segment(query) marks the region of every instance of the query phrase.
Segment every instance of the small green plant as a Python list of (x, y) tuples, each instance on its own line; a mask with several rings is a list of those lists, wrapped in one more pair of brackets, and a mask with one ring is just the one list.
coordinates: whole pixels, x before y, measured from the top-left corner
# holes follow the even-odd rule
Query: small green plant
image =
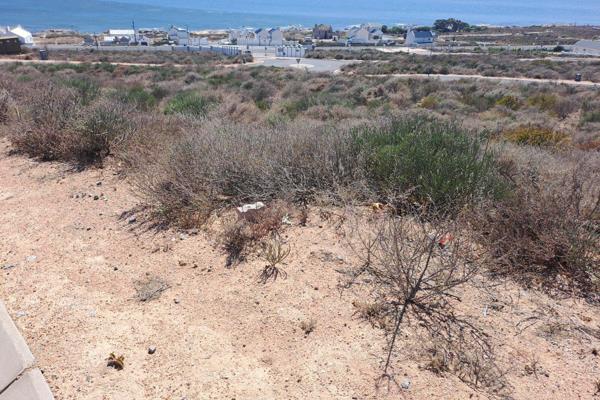
[(99, 85), (87, 77), (82, 78), (77, 78), (69, 79), (64, 83), (69, 87), (74, 88), (80, 96), (80, 100), (83, 105), (86, 105), (90, 103), (99, 95), (100, 91)]
[(142, 86), (137, 85), (127, 90), (122, 90), (117, 93), (117, 98), (123, 102), (129, 104), (133, 105), (137, 109), (143, 111), (148, 111), (154, 108), (157, 104), (157, 100), (154, 95), (150, 92), (145, 90)]
[(278, 265), (284, 262), (291, 252), (291, 248), (284, 245), (279, 235), (275, 232), (272, 236), (272, 239), (267, 243), (264, 256), (268, 263), (264, 268), (259, 278), (260, 282), (264, 284), (270, 279), (276, 280), (278, 276), (282, 276), (283, 280), (287, 278), (287, 272), (280, 267)]
[(194, 91), (184, 91), (186, 92), (181, 92), (174, 96), (168, 103), (165, 109), (165, 114), (182, 114), (190, 116), (201, 117), (206, 115), (209, 110), (210, 106), (216, 102), (214, 98), (204, 96)]

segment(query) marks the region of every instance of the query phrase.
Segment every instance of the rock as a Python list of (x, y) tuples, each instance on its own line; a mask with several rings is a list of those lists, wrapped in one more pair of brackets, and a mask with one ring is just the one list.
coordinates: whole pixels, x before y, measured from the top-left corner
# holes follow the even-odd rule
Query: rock
[(258, 210), (265, 207), (265, 204), (261, 202), (255, 202), (257, 203), (247, 204), (246, 204), (240, 207), (237, 207), (237, 210), (241, 213), (245, 213), (252, 210)]
[(102, 181), (98, 181), (97, 183), (96, 181), (96, 186), (101, 186), (102, 185)]
[(93, 198), (93, 200), (99, 200), (99, 196), (98, 195), (94, 195)]
[(405, 379), (401, 384), (402, 389), (408, 390), (410, 388), (411, 382), (409, 379)]
[(156, 352), (156, 347), (154, 346), (150, 346), (148, 349), (148, 354), (152, 355), (153, 354)]
[(2, 266), (2, 270), (10, 270), (15, 268), (18, 266), (15, 264), (6, 264)]
[(188, 237), (188, 235), (184, 233), (180, 233), (179, 235), (179, 239), (182, 240), (186, 240)]
[(194, 228), (189, 230), (188, 229), (188, 234), (192, 236), (194, 236), (198, 234), (199, 232), (200, 231), (196, 228)]
[(130, 225), (131, 224), (135, 223), (137, 220), (136, 216), (132, 216), (127, 219), (127, 221)]
[(27, 262), (35, 262), (37, 260), (37, 256), (33, 255), (29, 255), (31, 256), (27, 256), (26, 259)]
[(180, 303), (180, 299), (176, 298), (175, 297), (174, 302), (175, 304), (179, 304)]
[(15, 315), (18, 318), (26, 317), (27, 315), (28, 314), (24, 311), (17, 311)]

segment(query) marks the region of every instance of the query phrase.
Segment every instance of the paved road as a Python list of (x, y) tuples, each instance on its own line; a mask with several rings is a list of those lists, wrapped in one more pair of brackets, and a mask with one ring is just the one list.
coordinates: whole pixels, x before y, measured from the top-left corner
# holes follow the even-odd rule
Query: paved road
[(519, 77), (506, 77), (490, 76), (474, 75), (442, 74), (379, 74), (375, 75), (366, 75), (370, 77), (389, 77), (427, 79), (436, 79), (442, 81), (456, 81), (466, 79), (495, 81), (496, 82), (511, 83), (515, 82), (522, 83), (538, 83), (561, 84), (575, 86), (598, 87), (600, 88), (600, 83), (585, 81), (577, 82), (573, 80), (555, 79), (542, 79)]

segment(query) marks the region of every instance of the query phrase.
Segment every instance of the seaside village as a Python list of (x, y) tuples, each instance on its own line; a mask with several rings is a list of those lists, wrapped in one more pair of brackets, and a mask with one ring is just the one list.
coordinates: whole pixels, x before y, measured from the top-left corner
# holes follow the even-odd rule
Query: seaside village
[[(398, 46), (431, 49), (443, 49), (448, 43), (440, 44), (435, 32), (428, 27), (401, 25), (389, 26), (369, 23), (337, 29), (327, 24), (316, 24), (311, 28), (296, 26), (282, 28), (278, 27), (223, 29), (193, 31), (186, 27), (172, 25), (167, 29), (160, 28), (136, 29), (134, 24), (129, 28), (110, 28), (101, 33), (85, 33), (64, 29), (51, 29), (33, 33), (21, 25), (11, 26), (0, 26), (0, 54), (8, 55), (20, 53), (22, 49), (33, 48), (65, 48), (94, 47), (98, 49), (113, 49), (119, 47), (165, 49), (184, 51), (210, 51), (232, 56), (240, 55), (258, 47), (270, 48), (278, 57), (303, 57), (306, 51), (319, 47), (345, 47), (356, 46), (391, 47)], [(600, 40), (581, 40), (566, 49), (576, 54), (596, 56), (600, 55)]]
[(0, 54), (17, 54), (22, 47), (85, 46), (100, 48), (131, 47), (148, 47), (169, 46), (175, 50), (202, 51), (210, 51), (221, 52), (228, 55), (237, 55), (254, 47), (264, 47), (275, 48), (277, 55), (284, 57), (303, 57), (306, 50), (310, 50), (317, 46), (393, 46), (430, 47), (435, 45), (436, 37), (434, 32), (426, 28), (397, 25), (390, 27), (379, 24), (364, 24), (337, 30), (326, 24), (317, 24), (311, 28), (298, 27), (276, 28), (243, 28), (237, 29), (192, 31), (186, 27), (172, 26), (167, 29), (108, 28), (104, 33), (82, 33), (69, 30), (54, 29), (33, 33), (20, 25), (0, 27)]

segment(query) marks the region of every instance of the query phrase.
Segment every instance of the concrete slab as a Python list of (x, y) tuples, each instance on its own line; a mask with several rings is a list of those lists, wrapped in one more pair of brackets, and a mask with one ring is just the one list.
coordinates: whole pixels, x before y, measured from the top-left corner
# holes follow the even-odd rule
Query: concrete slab
[(25, 341), (10, 317), (3, 303), (0, 300), (0, 393), (9, 385), (26, 369), (34, 365), (34, 358)]
[(35, 369), (26, 372), (5, 391), (0, 394), (0, 400), (53, 400), (54, 398), (47, 384), (43, 375), (39, 369)]

